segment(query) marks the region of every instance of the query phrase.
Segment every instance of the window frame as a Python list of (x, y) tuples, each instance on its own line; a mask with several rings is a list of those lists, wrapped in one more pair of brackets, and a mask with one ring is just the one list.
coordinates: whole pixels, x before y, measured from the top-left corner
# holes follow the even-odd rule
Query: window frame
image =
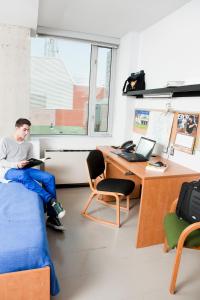
[[(46, 34), (42, 33), (42, 34), (38, 33), (36, 37), (42, 38), (49, 37), (67, 40), (73, 40), (85, 43), (90, 43), (91, 47), (90, 62), (90, 70), (89, 87), (88, 110), (87, 129), (87, 133), (80, 136), (101, 137), (112, 136), (113, 119), (114, 99), (115, 76), (116, 72), (117, 49), (118, 45), (111, 44), (103, 42), (102, 43), (98, 42), (98, 43), (88, 40), (77, 38), (73, 38), (62, 35), (56, 35)], [(95, 111), (96, 89), (97, 68), (98, 58), (98, 48), (100, 47), (105, 48), (109, 48), (111, 51), (110, 77), (109, 89), (108, 106), (108, 123), (106, 132), (95, 132)], [(60, 136), (64, 135), (67, 136), (79, 136), (78, 134), (60, 134), (56, 135), (44, 134), (37, 133), (39, 134), (30, 134), (33, 136)]]
[[(111, 136), (112, 134), (113, 113), (114, 103), (114, 82), (115, 78), (114, 74), (117, 72), (115, 72), (116, 62), (116, 49), (113, 48), (102, 44), (92, 44), (91, 47), (91, 62), (90, 77), (90, 81), (89, 86), (90, 84), (89, 103), (88, 132), (88, 136), (93, 136), (97, 137), (102, 136)], [(107, 131), (105, 132), (99, 132), (95, 131), (95, 111), (96, 89), (97, 70), (98, 62), (98, 48), (107, 48), (111, 49), (111, 53), (110, 78), (109, 86), (108, 107), (108, 122)]]

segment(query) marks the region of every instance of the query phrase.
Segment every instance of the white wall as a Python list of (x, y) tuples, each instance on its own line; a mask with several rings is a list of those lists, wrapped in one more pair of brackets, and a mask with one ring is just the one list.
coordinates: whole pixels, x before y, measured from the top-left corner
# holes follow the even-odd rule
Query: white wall
[(161, 21), (141, 33), (141, 40), (139, 56), (139, 67), (145, 69), (146, 75), (147, 88), (154, 88), (163, 87), (168, 80), (188, 80), (186, 81), (197, 80), (200, 84), (200, 61), (199, 57), (200, 49), (200, 41), (199, 37), (200, 31), (200, 17), (199, 19), (200, 4), (200, 0), (193, 0)]
[(132, 132), (130, 129), (132, 125), (132, 121), (134, 113), (134, 103), (133, 99), (122, 95), (122, 91), (123, 85), (128, 76), (137, 69), (138, 52), (139, 42), (139, 34), (132, 32), (125, 35), (120, 41), (120, 47), (118, 51), (118, 63), (116, 73), (117, 78), (116, 79), (116, 89), (114, 118), (113, 135), (118, 144), (126, 140), (131, 138)]
[[(140, 38), (139, 58), (137, 70), (144, 69), (146, 74), (146, 84), (147, 88), (155, 88), (164, 87), (168, 80), (185, 80), (189, 84), (193, 82), (200, 84), (200, 61), (199, 57), (200, 49), (200, 20), (199, 16), (200, 8), (200, 0), (193, 0), (161, 21), (141, 33)], [(171, 100), (159, 99), (144, 99), (146, 100), (132, 98), (135, 108), (160, 109), (165, 109), (166, 103), (171, 102), (172, 109), (176, 111), (195, 112), (200, 112), (200, 97), (192, 97), (190, 98), (172, 98)], [(194, 169), (200, 171), (200, 154), (199, 150), (195, 155), (184, 154), (183, 152), (175, 151), (175, 156), (171, 158), (177, 162)], [(129, 129), (131, 133), (132, 131), (131, 125)], [(134, 51), (134, 47), (132, 47), (132, 51)]]
[(8, 135), (11, 134), (14, 130), (15, 121), (20, 117), (29, 117), (29, 101), (30, 69), (30, 30), (25, 28), (15, 26), (7, 25), (0, 25), (0, 136)]
[(38, 11), (39, 0), (0, 0), (0, 24), (13, 25), (26, 27), (31, 29), (36, 30), (37, 27)]

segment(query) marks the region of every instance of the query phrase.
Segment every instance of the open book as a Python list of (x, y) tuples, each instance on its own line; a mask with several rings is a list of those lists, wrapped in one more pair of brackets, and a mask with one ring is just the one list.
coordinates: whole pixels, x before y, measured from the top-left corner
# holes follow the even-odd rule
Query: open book
[(47, 159), (50, 159), (50, 157), (45, 158), (39, 159), (31, 158), (26, 161), (30, 162), (25, 166), (24, 165), (23, 169), (29, 168), (43, 164)]

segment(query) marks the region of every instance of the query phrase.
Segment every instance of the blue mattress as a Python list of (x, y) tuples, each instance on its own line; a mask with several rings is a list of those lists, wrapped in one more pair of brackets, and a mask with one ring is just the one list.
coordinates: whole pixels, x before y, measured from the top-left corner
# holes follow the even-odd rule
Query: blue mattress
[(20, 183), (11, 182), (7, 184), (0, 182), (0, 274), (5, 273), (41, 268), (46, 266), (50, 266), (50, 289), (51, 295), (56, 295), (59, 291), (59, 285), (56, 276), (53, 264), (50, 258), (44, 218), (44, 212), (42, 200), (40, 198), (36, 193), (28, 190)]

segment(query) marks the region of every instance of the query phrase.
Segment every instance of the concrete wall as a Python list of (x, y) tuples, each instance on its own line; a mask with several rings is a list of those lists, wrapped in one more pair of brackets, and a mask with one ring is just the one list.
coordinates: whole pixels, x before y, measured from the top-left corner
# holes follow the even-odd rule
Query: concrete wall
[(20, 117), (29, 117), (29, 97), (30, 75), (30, 31), (36, 31), (38, 14), (38, 8), (39, 0), (0, 0), (0, 77), (0, 136), (7, 135), (13, 132), (15, 120)]
[(14, 124), (17, 118), (22, 117), (29, 117), (29, 96), (30, 74), (30, 29), (9, 25), (0, 25), (0, 100), (0, 136), (7, 135), (12, 133), (14, 129)]

